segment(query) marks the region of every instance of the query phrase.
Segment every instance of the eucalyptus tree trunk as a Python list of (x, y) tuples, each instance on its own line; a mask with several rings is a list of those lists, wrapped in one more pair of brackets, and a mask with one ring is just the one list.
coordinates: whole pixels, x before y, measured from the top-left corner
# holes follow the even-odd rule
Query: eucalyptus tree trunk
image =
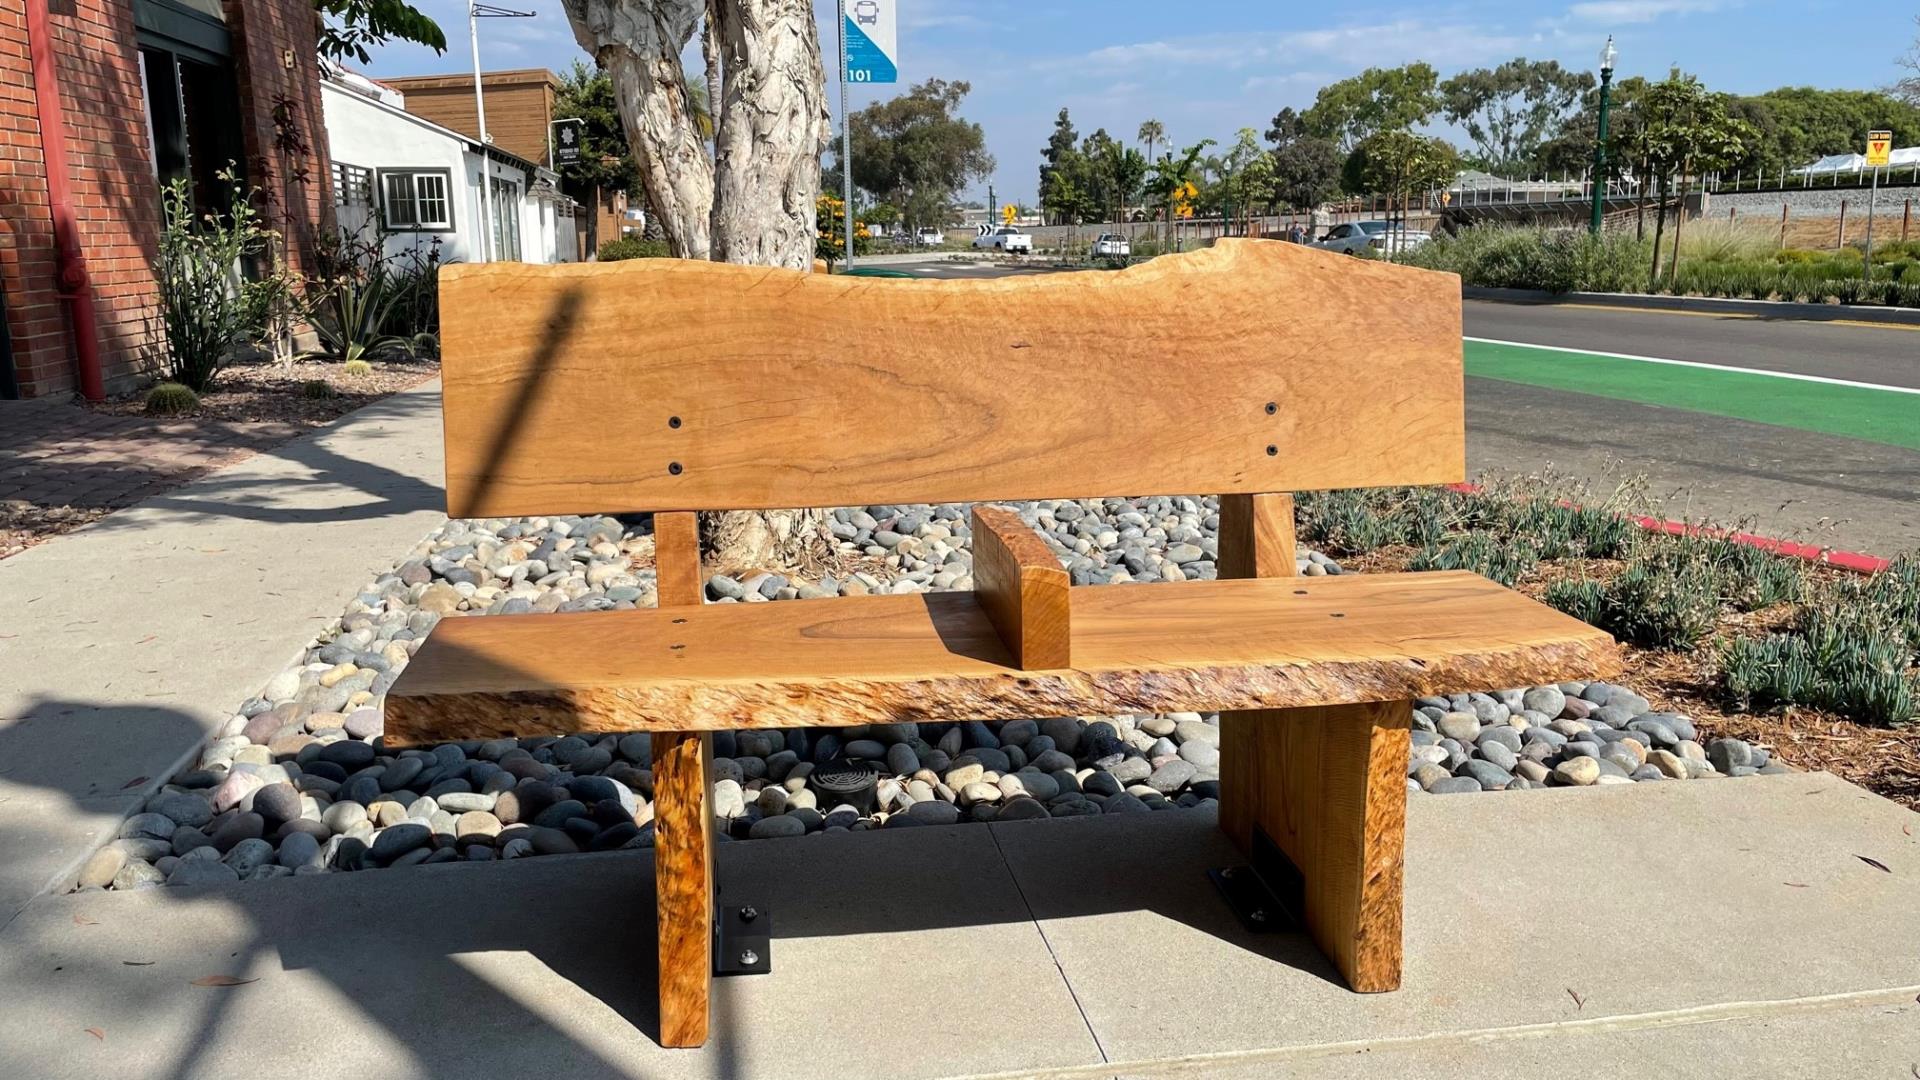
[(713, 165), (693, 118), (681, 53), (705, 15), (705, 0), (563, 0), (578, 43), (610, 74), (622, 122), (650, 206), (656, 210), (669, 248), (676, 257), (706, 259), (711, 255), (710, 222), (713, 200)]
[[(818, 158), (829, 132), (824, 75), (811, 0), (563, 0), (577, 39), (612, 76), (619, 110), (650, 203), (675, 256), (810, 270), (816, 241), (816, 201), (820, 184)], [(713, 512), (702, 515), (703, 551), (714, 568), (736, 572), (765, 569), (813, 575), (835, 566), (838, 549), (819, 510)], [(694, 116), (681, 57), (698, 31), (710, 95), (719, 94), (714, 119), (714, 156), (710, 156)]]
[(712, 257), (715, 261), (806, 269), (811, 266), (816, 244), (816, 204), (820, 183), (819, 156), (829, 136), (825, 81), (811, 0), (716, 0), (717, 28), (724, 75), (722, 99), (717, 115)]
[[(830, 137), (825, 80), (811, 0), (712, 0), (712, 20), (705, 43), (719, 53), (721, 98), (716, 115), (716, 166), (712, 228), (714, 261), (810, 270), (816, 247), (816, 213), (820, 182), (819, 156)], [(802, 509), (761, 512), (728, 512), (708, 516), (703, 532), (715, 562), (732, 569), (789, 569), (811, 574), (833, 567), (838, 549), (823, 510)]]

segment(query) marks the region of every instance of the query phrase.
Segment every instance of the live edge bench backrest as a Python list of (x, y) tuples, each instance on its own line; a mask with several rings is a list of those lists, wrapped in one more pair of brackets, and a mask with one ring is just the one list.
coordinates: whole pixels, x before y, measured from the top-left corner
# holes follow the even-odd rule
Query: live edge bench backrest
[(675, 260), (541, 266), (507, 263), (448, 266), (440, 272), (448, 513), (466, 517), (1259, 492), (1455, 482), (1465, 477), (1459, 284), (1454, 276), (1339, 256), (1277, 241), (1221, 240), (1214, 247), (1125, 269), (972, 280), (902, 281)]

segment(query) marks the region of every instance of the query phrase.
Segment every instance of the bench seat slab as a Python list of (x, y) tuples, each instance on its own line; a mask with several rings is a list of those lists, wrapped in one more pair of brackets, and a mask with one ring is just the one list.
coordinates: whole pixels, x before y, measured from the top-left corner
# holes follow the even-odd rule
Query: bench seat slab
[(1021, 670), (970, 592), (962, 592), (588, 613), (449, 619), (440, 623), (387, 696), (385, 740), (391, 745), (581, 732), (702, 730), (1194, 710), (1269, 709), (1405, 700), (1423, 695), (1611, 675), (1619, 669), (1618, 651), (1606, 633), (1468, 572), (1232, 580), (1073, 589), (1070, 669)]

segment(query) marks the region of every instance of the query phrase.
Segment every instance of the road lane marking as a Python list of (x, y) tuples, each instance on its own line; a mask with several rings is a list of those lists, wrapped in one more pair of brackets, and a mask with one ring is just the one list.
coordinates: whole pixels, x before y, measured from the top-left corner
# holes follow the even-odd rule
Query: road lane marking
[(1584, 356), (1594, 356), (1656, 364), (1734, 373), (1911, 395), (1920, 395), (1920, 387), (1900, 387), (1798, 373), (1646, 356), (1470, 336), (1464, 336), (1465, 341)]
[[(1761, 312), (1701, 311), (1624, 305), (1568, 302), (1549, 302), (1541, 304), (1523, 305), (1568, 309), (1741, 320), (1769, 320), (1788, 321), (1813, 325), (1836, 325), (1860, 328), (1910, 331), (1920, 331), (1920, 325), (1882, 322), (1856, 319), (1786, 318)], [(1479, 300), (1483, 303), (1511, 303), (1507, 301)]]

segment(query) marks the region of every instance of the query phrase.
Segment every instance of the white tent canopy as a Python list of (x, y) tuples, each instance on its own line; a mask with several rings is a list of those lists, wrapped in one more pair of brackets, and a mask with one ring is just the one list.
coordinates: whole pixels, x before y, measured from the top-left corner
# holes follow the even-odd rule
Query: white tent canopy
[[(1810, 164), (1793, 170), (1794, 175), (1825, 175), (1835, 173), (1863, 172), (1866, 168), (1866, 160), (1863, 154), (1849, 153), (1826, 156)], [(1920, 167), (1920, 146), (1892, 149), (1887, 169)]]

